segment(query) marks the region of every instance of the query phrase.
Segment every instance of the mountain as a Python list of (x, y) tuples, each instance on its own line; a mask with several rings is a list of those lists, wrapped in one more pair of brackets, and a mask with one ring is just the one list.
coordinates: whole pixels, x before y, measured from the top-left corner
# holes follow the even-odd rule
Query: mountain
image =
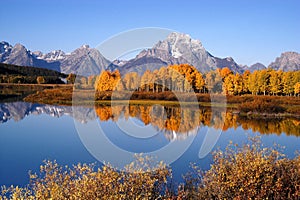
[(5, 42), (1, 42), (0, 45), (0, 61), (1, 63), (12, 64), (22, 66), (34, 66), (53, 70), (60, 71), (60, 64), (57, 62), (46, 62), (48, 61), (42, 59), (38, 59), (32, 52), (26, 49), (23, 45), (19, 44), (19, 43), (12, 47), (9, 43)]
[(54, 51), (44, 54), (43, 53), (39, 51), (33, 52), (36, 56), (38, 59), (42, 59), (50, 62), (53, 61), (57, 61), (62, 60), (66, 58), (66, 56), (65, 52), (64, 52), (60, 50), (54, 50)]
[(0, 62), (4, 62), (7, 58), (8, 59), (9, 54), (10, 55), (12, 48), (12, 47), (9, 43), (2, 41), (4, 42), (0, 42)]
[(239, 72), (243, 71), (241, 67), (231, 58), (224, 58), (224, 59), (212, 56), (202, 45), (202, 43), (198, 40), (192, 39), (189, 35), (181, 33), (177, 33), (173, 32), (166, 39), (155, 44), (153, 48), (144, 50), (138, 54), (135, 58), (130, 60), (119, 68), (121, 72), (136, 71), (143, 73), (147, 69), (153, 70), (162, 66), (175, 64), (188, 63), (196, 67), (200, 72), (205, 72), (219, 68), (228, 67), (234, 71)]
[(295, 71), (300, 70), (300, 54), (296, 52), (283, 52), (280, 57), (277, 57), (275, 61), (271, 63), (268, 67), (276, 70), (289, 71)]
[(95, 120), (96, 119), (96, 115), (93, 108), (83, 107), (81, 107), (75, 108), (80, 110), (75, 115), (71, 106), (62, 106), (46, 105), (36, 104), (24, 102), (13, 102), (11, 103), (1, 103), (0, 106), (0, 124), (8, 121), (12, 119), (15, 121), (19, 121), (32, 114), (36, 115), (45, 114), (58, 118), (63, 116), (66, 115), (74, 117), (76, 120), (82, 123), (86, 123), (89, 121)]
[(74, 51), (70, 54), (61, 54), (62, 59), (59, 59), (60, 63), (61, 63), (60, 67), (62, 72), (65, 73), (74, 73), (82, 75), (87, 76), (94, 74), (99, 74), (102, 70), (107, 69), (111, 62), (104, 57), (97, 49), (93, 48), (91, 48), (87, 45), (84, 45)]
[[(154, 70), (164, 66), (176, 64), (188, 63), (196, 67), (202, 73), (219, 68), (229, 67), (232, 71), (241, 73), (245, 70), (253, 71), (259, 69), (267, 68), (261, 63), (257, 63), (248, 67), (237, 64), (232, 57), (221, 58), (213, 56), (205, 49), (200, 41), (192, 38), (186, 34), (173, 32), (166, 39), (158, 42), (152, 48), (141, 51), (135, 58), (127, 61), (116, 60), (111, 62), (102, 55), (97, 49), (84, 45), (70, 53), (66, 53), (60, 50), (56, 50), (45, 54), (39, 51), (32, 52), (26, 49), (23, 45), (19, 44), (12, 46), (6, 42), (0, 42), (0, 63), (14, 64), (21, 66), (34, 66), (54, 70), (65, 73), (73, 73), (86, 76), (98, 74), (104, 69), (113, 71), (119, 69), (122, 74), (133, 71), (143, 74), (147, 69)], [(300, 69), (300, 54), (295, 52), (285, 52), (273, 62), (268, 67), (285, 71), (294, 71)]]
[(251, 73), (256, 70), (262, 70), (268, 68), (266, 66), (261, 63), (256, 63), (250, 66), (250, 67), (246, 65), (242, 66), (244, 65), (240, 65), (240, 67), (241, 67), (245, 70), (249, 70)]
[(84, 45), (71, 53), (67, 54), (60, 50), (56, 50), (45, 54), (39, 51), (32, 52), (28, 50), (21, 44), (17, 44), (12, 47), (9, 43), (5, 42), (0, 42), (0, 63), (12, 64), (20, 66), (31, 66), (44, 68), (54, 70), (65, 73), (73, 73), (81, 75), (88, 76), (92, 74), (99, 74), (102, 70), (107, 68), (110, 65), (114, 66), (110, 61), (103, 57), (99, 51), (95, 48), (91, 48), (87, 45)]

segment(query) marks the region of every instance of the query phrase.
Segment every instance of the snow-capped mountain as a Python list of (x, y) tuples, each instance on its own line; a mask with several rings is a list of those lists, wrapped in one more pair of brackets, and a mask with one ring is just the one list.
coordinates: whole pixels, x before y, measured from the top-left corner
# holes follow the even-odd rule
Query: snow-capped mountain
[(54, 61), (58, 61), (62, 60), (66, 58), (66, 53), (61, 50), (55, 50), (48, 53), (44, 54), (43, 53), (39, 51), (33, 53), (37, 56), (38, 59), (43, 59), (49, 61), (49, 62)]
[(212, 56), (203, 46), (199, 40), (192, 39), (189, 35), (181, 33), (177, 33), (173, 32), (166, 39), (155, 44), (153, 48), (145, 50), (141, 52), (133, 59), (129, 61), (119, 69), (122, 71), (137, 71), (141, 73), (147, 69), (152, 69), (158, 68), (164, 65), (188, 63), (196, 67), (200, 72), (205, 72), (219, 68), (228, 67), (233, 70), (237, 72), (243, 72), (242, 68), (231, 58), (224, 58), (224, 59)]
[[(159, 41), (152, 48), (141, 51), (135, 58), (128, 60), (116, 60), (111, 62), (102, 55), (97, 49), (84, 45), (70, 53), (66, 53), (60, 50), (56, 50), (45, 54), (39, 51), (32, 52), (26, 49), (23, 45), (19, 44), (12, 46), (6, 42), (0, 42), (0, 62), (5, 63), (23, 66), (32, 66), (50, 69), (65, 73), (73, 73), (86, 76), (98, 74), (103, 70), (109, 70), (113, 71), (119, 69), (121, 73), (126, 73), (132, 71), (142, 73), (148, 69), (154, 70), (167, 65), (187, 63), (193, 65), (200, 71), (204, 73), (217, 68), (221, 68), (228, 67), (235, 72), (241, 73), (247, 69), (251, 71), (266, 68), (263, 64), (257, 63), (249, 67), (237, 64), (232, 57), (219, 58), (212, 55), (205, 49), (200, 41), (192, 38), (186, 34), (173, 32), (165, 40)], [(278, 69), (285, 71), (300, 69), (300, 54), (295, 52), (285, 52), (268, 66), (271, 68)]]
[(295, 71), (300, 70), (300, 54), (296, 52), (283, 52), (280, 57), (277, 57), (275, 61), (271, 63), (268, 67), (276, 70), (289, 71)]
[(60, 67), (58, 62), (46, 62), (48, 61), (42, 59), (38, 59), (35, 54), (25, 48), (23, 45), (19, 44), (19, 43), (12, 47), (9, 43), (5, 42), (1, 42), (0, 45), (0, 62), (2, 63), (13, 64), (21, 66), (33, 66), (60, 71)]
[(91, 48), (87, 45), (84, 45), (71, 53), (67, 54), (60, 50), (57, 50), (44, 54), (40, 51), (32, 52), (28, 50), (21, 44), (17, 44), (12, 47), (9, 43), (5, 42), (0, 42), (0, 62), (2, 63), (13, 64), (21, 66), (32, 66), (45, 68), (54, 70), (65, 73), (73, 73), (81, 75), (88, 76), (92, 74), (99, 74), (103, 69), (107, 69), (111, 62), (102, 56), (100, 52), (97, 49)]
[(8, 57), (10, 54), (13, 47), (8, 43), (3, 41), (1, 42), (0, 43), (0, 62), (4, 62), (7, 58), (8, 60)]
[(94, 108), (82, 107), (76, 109), (80, 109), (80, 112), (77, 112), (76, 115), (73, 113), (73, 110), (71, 106), (62, 106), (46, 105), (36, 104), (24, 102), (13, 102), (11, 103), (1, 103), (0, 106), (0, 124), (8, 121), (12, 119), (16, 121), (19, 121), (23, 119), (27, 116), (34, 114), (35, 115), (46, 114), (58, 118), (63, 116), (64, 115), (68, 115), (73, 117), (77, 120), (82, 123), (86, 123), (89, 121), (95, 120), (96, 119), (96, 115), (93, 109)]

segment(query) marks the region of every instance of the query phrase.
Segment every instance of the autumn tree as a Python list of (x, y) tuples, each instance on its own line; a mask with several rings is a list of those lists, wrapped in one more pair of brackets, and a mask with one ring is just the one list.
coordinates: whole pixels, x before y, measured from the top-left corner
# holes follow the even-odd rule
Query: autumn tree
[(142, 76), (141, 79), (141, 89), (147, 92), (150, 90), (149, 84), (150, 82), (151, 76), (151, 72), (150, 70), (146, 70)]
[(161, 87), (161, 91), (164, 92), (166, 88), (167, 87), (166, 82), (168, 78), (167, 74), (168, 76), (167, 68), (165, 67), (161, 67), (158, 72), (158, 79), (160, 82)]
[(237, 72), (234, 76), (233, 82), (234, 88), (234, 93), (235, 95), (239, 95), (242, 94), (243, 90), (244, 90), (243, 87), (243, 77), (238, 73)]
[(258, 80), (257, 80), (259, 88), (259, 92), (263, 93), (265, 96), (269, 89), (269, 74), (267, 70), (261, 70), (259, 71), (258, 72)]
[(76, 79), (76, 74), (70, 73), (66, 79), (68, 84), (74, 84)]
[(258, 77), (259, 79), (259, 71), (255, 70), (254, 72), (249, 75), (248, 84), (248, 88), (249, 90), (252, 94), (253, 96), (254, 94), (257, 95), (259, 91)]
[(38, 76), (37, 79), (37, 83), (40, 84), (44, 84), (46, 82), (44, 77), (42, 76)]
[(294, 90), (294, 86), (295, 84), (293, 80), (294, 79), (293, 74), (293, 72), (284, 72), (282, 78), (283, 92), (286, 96), (287, 95), (291, 96)]
[(242, 77), (243, 81), (243, 93), (248, 93), (249, 91), (249, 86), (248, 88), (249, 84), (249, 78), (250, 74), (251, 74), (249, 70), (247, 70), (243, 73)]
[(137, 90), (139, 86), (140, 82), (140, 77), (137, 72), (132, 72), (125, 74), (125, 75), (123, 79), (122, 78), (124, 86), (125, 89), (130, 91)]
[(218, 70), (208, 72), (206, 75), (205, 80), (206, 86), (209, 91), (209, 92), (218, 93), (222, 92), (222, 79), (219, 68)]
[(117, 69), (115, 72), (104, 71), (98, 76), (96, 81), (95, 84), (95, 89), (98, 91), (110, 91), (114, 90), (121, 79), (120, 73)]
[(230, 75), (228, 74), (233, 74), (233, 72), (227, 67), (225, 67), (220, 70), (220, 74), (223, 80), (228, 76)]
[(233, 95), (234, 93), (234, 80), (235, 76), (232, 74), (229, 75), (225, 77), (222, 87), (223, 93), (224, 94), (229, 95)]
[(273, 95), (277, 95), (281, 92), (282, 88), (281, 81), (282, 75), (282, 71), (278, 71), (272, 70), (268, 73), (270, 73), (270, 83), (269, 81), (270, 93)]
[(89, 87), (93, 87), (95, 84), (97, 77), (96, 75), (90, 75), (87, 80), (87, 83)]
[(201, 73), (197, 71), (195, 75), (195, 79), (194, 84), (196, 91), (198, 91), (204, 93), (205, 89), (205, 81)]
[(297, 82), (294, 87), (294, 92), (295, 96), (300, 96), (300, 82)]

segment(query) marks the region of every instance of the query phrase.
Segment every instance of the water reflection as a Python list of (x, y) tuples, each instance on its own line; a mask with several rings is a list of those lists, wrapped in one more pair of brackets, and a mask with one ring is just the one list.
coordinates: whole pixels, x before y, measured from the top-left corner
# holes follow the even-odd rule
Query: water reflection
[(53, 117), (61, 117), (65, 115), (69, 115), (75, 118), (79, 121), (83, 123), (87, 123), (88, 121), (95, 120), (96, 116), (93, 108), (83, 107), (79, 107), (80, 111), (80, 113), (75, 116), (73, 116), (72, 107), (70, 106), (62, 106), (50, 105), (36, 104), (24, 102), (14, 102), (10, 103), (4, 103), (0, 104), (0, 123), (4, 123), (12, 119), (15, 121), (19, 121), (25, 118), (26, 116), (31, 115), (36, 115), (45, 114), (49, 115)]
[(101, 121), (106, 121), (108, 120), (117, 121), (121, 116), (128, 120), (131, 117), (137, 118), (146, 125), (150, 124), (160, 130), (163, 130), (172, 136), (175, 130), (176, 134), (184, 135), (200, 126), (206, 126), (225, 131), (231, 128), (236, 129), (241, 126), (245, 130), (251, 130), (254, 132), (258, 132), (262, 134), (278, 134), (285, 133), (288, 135), (300, 136), (300, 121), (298, 118), (284, 117), (275, 117), (277, 118), (265, 117), (253, 118), (245, 116), (240, 116), (229, 111), (226, 112), (222, 111), (212, 111), (211, 109), (207, 108), (196, 109), (187, 107), (165, 106), (156, 107), (145, 105), (136, 105), (124, 106), (120, 105), (115, 107), (105, 106), (100, 106), (96, 107), (96, 113)]
[(240, 116), (229, 111), (225, 112), (221, 110), (212, 112), (212, 110), (208, 108), (202, 108), (196, 109), (193, 107), (164, 106), (158, 105), (151, 106), (147, 105), (121, 105), (88, 107), (78, 107), (79, 112), (73, 115), (72, 108), (71, 106), (43, 105), (23, 102), (15, 102), (11, 103), (4, 103), (0, 104), (0, 123), (4, 123), (12, 119), (15, 121), (19, 121), (30, 115), (35, 115), (46, 114), (55, 117), (60, 117), (64, 115), (68, 115), (83, 123), (94, 120), (98, 117), (100, 121), (106, 121), (110, 120), (116, 122), (121, 119), (126, 121), (131, 120), (138, 125), (150, 125), (160, 131), (164, 132), (166, 138), (170, 140), (177, 139), (183, 139), (187, 137), (187, 135), (202, 126), (206, 126), (225, 131), (230, 128), (236, 128), (241, 127), (245, 130), (250, 130), (264, 134), (280, 134), (284, 133), (290, 135), (300, 136), (300, 120), (297, 118), (286, 117), (268, 118), (250, 118), (246, 116)]
[[(275, 143), (288, 147), (283, 151), (290, 157), (294, 157), (294, 152), (299, 149), (299, 139), (294, 136), (300, 136), (300, 120), (296, 118), (254, 119), (239, 116), (231, 112), (213, 111), (208, 108), (194, 109), (190, 107), (167, 106), (155, 105), (151, 106), (145, 105), (126, 105), (87, 107), (75, 107), (80, 112), (74, 113), (71, 106), (42, 105), (22, 102), (0, 104), (0, 185), (25, 184), (28, 180), (28, 171), (38, 172), (43, 159), (56, 160), (63, 165), (71, 165), (79, 162), (90, 163), (99, 161), (85, 146), (81, 137), (85, 137), (94, 141), (97, 148), (102, 142), (93, 138), (92, 131), (85, 131), (80, 135), (74, 124), (74, 120), (84, 127), (92, 123), (99, 124), (106, 134), (109, 141), (125, 151), (137, 153), (143, 152), (154, 152), (171, 144), (174, 148), (166, 154), (167, 158), (161, 159), (165, 161), (176, 151), (185, 152), (171, 166), (175, 180), (181, 180), (182, 174), (188, 171), (190, 162), (197, 163), (204, 169), (208, 169), (212, 159), (210, 154), (204, 158), (199, 155), (199, 151), (207, 135), (214, 136), (208, 132), (208, 127), (223, 131), (215, 147), (225, 149), (229, 141), (240, 144), (246, 141), (247, 135), (256, 132), (263, 134), (262, 139), (264, 145), (271, 146)], [(123, 133), (116, 124), (122, 122), (127, 124), (131, 121), (142, 129), (141, 134), (145, 134), (146, 127), (150, 127), (160, 132), (152, 137), (141, 139)], [(101, 151), (109, 162), (114, 155), (120, 162), (126, 160), (121, 155), (117, 155), (111, 151)], [(190, 140), (191, 145), (185, 150), (183, 145), (188, 144)], [(97, 131), (94, 136), (100, 136)]]

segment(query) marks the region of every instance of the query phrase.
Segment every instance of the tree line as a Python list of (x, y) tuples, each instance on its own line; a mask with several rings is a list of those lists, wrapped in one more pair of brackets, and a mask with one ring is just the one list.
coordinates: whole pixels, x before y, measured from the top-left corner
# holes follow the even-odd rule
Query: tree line
[(10, 64), (0, 63), (0, 83), (9, 83), (18, 84), (22, 83), (31, 84), (45, 84), (49, 83), (58, 84), (62, 84), (64, 83), (63, 79), (67, 79), (68, 75), (52, 70), (48, 69), (35, 67), (25, 66), (19, 66)]
[(235, 73), (227, 67), (210, 71), (204, 74), (200, 73), (196, 68), (188, 64), (182, 64), (178, 65), (171, 65), (166, 67), (162, 67), (153, 71), (147, 70), (141, 75), (135, 72), (126, 73), (123, 77), (118, 70), (112, 72), (108, 71), (104, 71), (98, 76), (87, 77), (86, 84), (94, 84), (95, 89), (98, 91), (111, 91), (115, 90), (155, 92), (154, 93), (167, 91), (188, 92), (193, 91), (199, 93), (222, 93), (228, 95), (241, 95), (245, 94), (262, 95), (273, 95), (300, 96), (300, 71), (289, 72), (277, 71), (273, 69), (256, 70), (252, 74), (247, 69), (243, 74)]

